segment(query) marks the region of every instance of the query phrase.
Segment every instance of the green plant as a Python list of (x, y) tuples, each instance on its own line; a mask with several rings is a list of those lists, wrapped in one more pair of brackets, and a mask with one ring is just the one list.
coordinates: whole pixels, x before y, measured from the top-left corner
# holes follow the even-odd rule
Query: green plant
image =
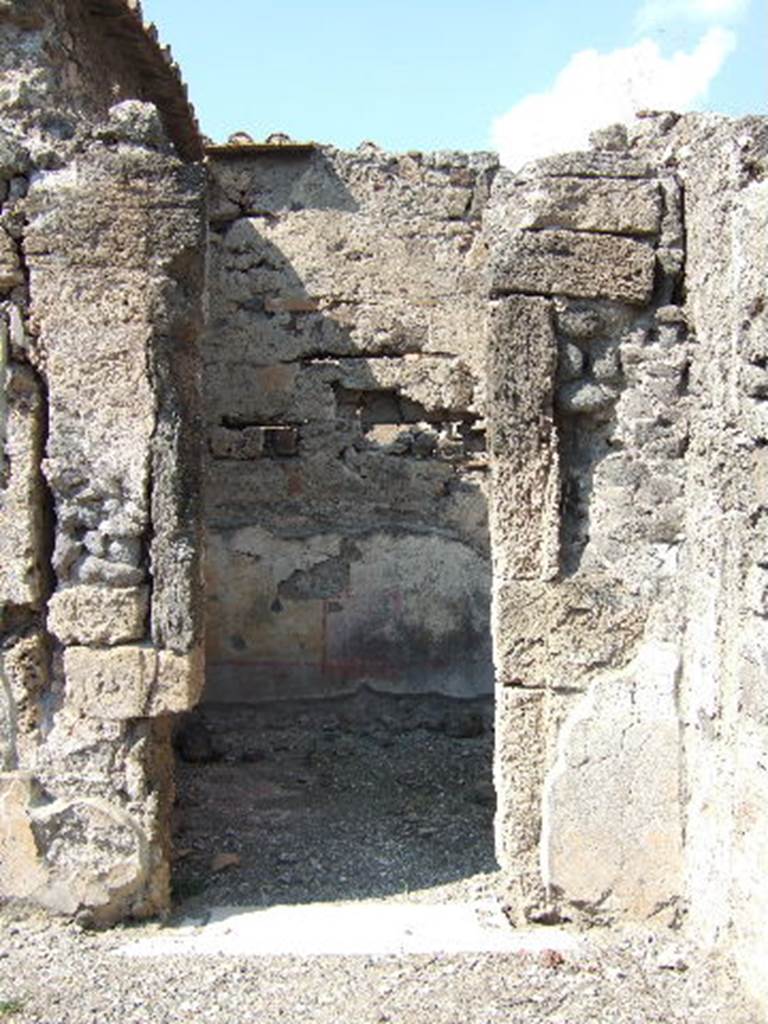
[(12, 999), (8, 1000), (0, 1000), (0, 1017), (10, 1016), (19, 1012), (22, 1010), (22, 1002), (16, 999)]

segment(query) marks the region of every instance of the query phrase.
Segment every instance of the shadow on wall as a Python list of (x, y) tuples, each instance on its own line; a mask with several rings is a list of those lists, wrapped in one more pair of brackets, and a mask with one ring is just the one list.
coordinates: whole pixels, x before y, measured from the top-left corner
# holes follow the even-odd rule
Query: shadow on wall
[(208, 700), (243, 701), (352, 692), (364, 683), (381, 690), (473, 696), (493, 689), (489, 621), (490, 572), (485, 480), (485, 437), (476, 402), (476, 380), (461, 355), (430, 346), (434, 311), (442, 301), (433, 283), (437, 250), (448, 246), (441, 234), (425, 243), (402, 213), (402, 196), (389, 196), (399, 185), (391, 169), (363, 160), (349, 171), (367, 206), (352, 195), (326, 154), (317, 152), (232, 158), (213, 167), (210, 323), (205, 355), (208, 432)]

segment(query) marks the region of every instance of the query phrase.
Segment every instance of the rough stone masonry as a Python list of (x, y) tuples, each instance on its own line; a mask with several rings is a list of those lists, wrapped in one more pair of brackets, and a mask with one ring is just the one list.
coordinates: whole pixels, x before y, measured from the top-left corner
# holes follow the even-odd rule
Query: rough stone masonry
[(768, 474), (767, 119), (655, 113), (597, 135), (591, 151), (550, 158), (511, 174), (487, 154), (388, 154), (367, 143), (351, 154), (305, 143), (203, 146), (177, 69), (134, 3), (122, 0), (6, 0), (0, 4), (0, 350), (2, 358), (0, 505), (0, 892), (98, 923), (162, 912), (168, 905), (172, 717), (207, 695), (233, 701), (374, 689), (496, 695), (497, 849), (518, 921), (658, 922), (733, 951), (752, 990), (764, 997), (768, 775)]

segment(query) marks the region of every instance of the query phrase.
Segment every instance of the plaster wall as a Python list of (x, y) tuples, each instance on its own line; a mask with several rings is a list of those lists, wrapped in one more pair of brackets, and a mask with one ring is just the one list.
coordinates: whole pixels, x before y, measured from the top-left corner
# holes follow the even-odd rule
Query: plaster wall
[(434, 692), (469, 697), (492, 691), (485, 401), (486, 309), (481, 214), (497, 164), (490, 155), (391, 156), (369, 145), (347, 154), (329, 148), (232, 146), (211, 160), (210, 317), (206, 340), (208, 570), (207, 699), (240, 701), (344, 693), (364, 685), (393, 692)]

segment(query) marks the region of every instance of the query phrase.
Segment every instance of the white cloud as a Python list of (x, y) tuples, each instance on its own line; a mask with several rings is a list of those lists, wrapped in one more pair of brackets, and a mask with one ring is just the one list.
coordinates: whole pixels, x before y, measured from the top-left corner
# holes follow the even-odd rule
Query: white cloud
[(635, 16), (634, 23), (636, 32), (643, 33), (674, 23), (687, 22), (723, 25), (737, 21), (746, 13), (750, 0), (645, 0)]
[[(558, 152), (584, 148), (592, 131), (614, 123), (631, 121), (636, 111), (644, 108), (685, 111), (704, 97), (710, 84), (735, 46), (735, 34), (723, 28), (715, 27), (708, 30), (691, 52), (679, 51), (666, 58), (654, 41), (645, 38), (633, 46), (602, 54), (594, 50), (577, 52), (557, 77), (548, 92), (530, 95), (492, 123), (492, 140), (505, 165), (516, 168), (528, 160)], [(688, 0), (689, 4), (707, 2), (725, 4), (728, 0)]]

